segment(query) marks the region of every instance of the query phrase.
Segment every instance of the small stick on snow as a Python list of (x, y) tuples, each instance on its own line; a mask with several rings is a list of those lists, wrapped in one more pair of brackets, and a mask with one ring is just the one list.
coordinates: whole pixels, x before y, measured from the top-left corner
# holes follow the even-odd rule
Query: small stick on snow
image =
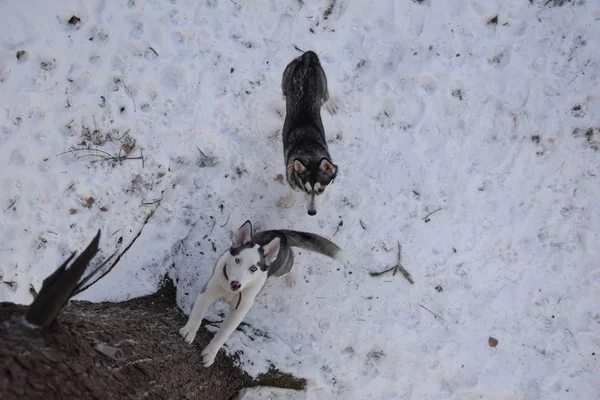
[(304, 53), (304, 51), (300, 49), (297, 45), (294, 45), (294, 48), (298, 51), (302, 53)]
[(13, 200), (6, 210), (7, 211), (9, 211), (16, 203), (18, 199), (14, 199), (16, 200)]
[(96, 151), (104, 153), (110, 157), (112, 158), (113, 156), (109, 153), (99, 149), (90, 149), (86, 148), (84, 149), (73, 149), (62, 152), (56, 155), (56, 157), (66, 154), (79, 151)]
[(119, 254), (106, 271), (105, 271), (96, 279), (92, 282), (84, 286), (83, 285), (97, 272), (109, 262), (116, 253), (112, 255), (100, 265), (100, 267), (87, 276), (83, 281), (78, 284), (78, 287), (74, 295), (78, 294), (86, 290), (97, 282), (113, 270), (123, 256), (133, 245), (141, 235), (144, 228), (152, 217), (160, 205), (160, 202), (147, 216), (144, 221), (140, 229), (136, 235), (123, 251)]
[(587, 66), (591, 60), (592, 59), (588, 59), (587, 61), (581, 69), (575, 76), (568, 84), (569, 85), (581, 74), (582, 74), (585, 67), (587, 67)]
[(210, 236), (214, 228), (216, 223), (216, 219), (213, 218), (213, 223), (211, 228), (208, 234), (203, 237), (203, 240)]
[(566, 215), (564, 214), (562, 210), (560, 212), (562, 216), (563, 216), (565, 220), (568, 219)]
[(387, 247), (383, 241), (381, 241), (381, 245), (384, 250), (384, 251), (388, 252), (390, 251)]
[(221, 227), (225, 227), (229, 221), (230, 217), (230, 213), (229, 212), (226, 222), (222, 225), (219, 226)]
[(335, 236), (338, 232), (341, 226), (342, 228), (343, 224), (343, 220), (341, 220), (338, 224), (337, 228), (332, 237), (332, 238), (335, 237)]
[(203, 151), (197, 146), (196, 146), (198, 151), (199, 151), (202, 156), (206, 159), (208, 158), (208, 155), (207, 157), (205, 153), (203, 153)]
[(440, 208), (430, 213), (426, 216), (421, 219), (426, 220), (429, 218), (429, 217), (435, 213), (436, 213), (442, 210), (442, 208)]
[(140, 157), (130, 157), (127, 155), (119, 155), (115, 156), (103, 150), (99, 149), (92, 149), (87, 148), (83, 149), (73, 149), (66, 151), (60, 153), (56, 155), (57, 157), (68, 153), (83, 151), (95, 151), (101, 154), (87, 154), (77, 157), (77, 159), (80, 159), (92, 157), (98, 157), (102, 160), (95, 160), (91, 161), (92, 163), (103, 160), (108, 161), (122, 162), (124, 160), (142, 160), (142, 165), (144, 169), (144, 164), (143, 149), (140, 149), (141, 155)]
[(440, 318), (438, 319), (444, 320), (444, 319), (435, 313), (433, 312), (429, 309), (421, 304), (419, 304), (419, 306), (430, 312), (435, 318)]
[(126, 89), (130, 96), (132, 100), (134, 107), (134, 112), (136, 112), (137, 111), (135, 101), (132, 94), (130, 90), (125, 83), (124, 79), (122, 80), (124, 88)]
[(163, 199), (161, 198), (154, 201), (150, 202), (142, 202), (141, 205), (150, 205), (158, 203), (162, 201)]
[(393, 271), (392, 276), (395, 276), (399, 271), (403, 276), (409, 283), (414, 284), (412, 277), (408, 271), (402, 266), (401, 261), (402, 253), (401, 255), (402, 247), (398, 241), (398, 260), (396, 265), (386, 270), (379, 272), (370, 272), (369, 275), (373, 277), (377, 277), (387, 273), (388, 272)]
[(150, 50), (154, 52), (157, 57), (159, 56), (155, 49), (154, 49), (151, 47), (149, 47)]
[(109, 138), (109, 140), (114, 142), (115, 141), (119, 141), (125, 137), (130, 131), (130, 129), (127, 129), (123, 134), (122, 136), (117, 138), (113, 138), (111, 134), (109, 133), (107, 134), (107, 138)]

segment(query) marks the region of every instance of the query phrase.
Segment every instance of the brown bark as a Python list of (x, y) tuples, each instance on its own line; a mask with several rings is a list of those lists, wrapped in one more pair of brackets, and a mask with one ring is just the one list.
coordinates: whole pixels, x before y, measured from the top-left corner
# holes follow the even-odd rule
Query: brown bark
[[(220, 352), (211, 368), (202, 367), (200, 352), (214, 335), (203, 327), (199, 330), (193, 345), (188, 347), (178, 333), (186, 318), (174, 303), (175, 289), (172, 282), (168, 281), (156, 294), (119, 303), (94, 303), (79, 301), (73, 302), (61, 312), (56, 322), (46, 330), (31, 328), (24, 323), (25, 306), (0, 302), (0, 399), (44, 399), (196, 399), (227, 400), (243, 388), (255, 386), (274, 386), (299, 390), (304, 389), (305, 381), (280, 372), (274, 369), (254, 379), (233, 364), (233, 360)], [(119, 359), (113, 359), (94, 348), (99, 343), (118, 348), (124, 355)]]

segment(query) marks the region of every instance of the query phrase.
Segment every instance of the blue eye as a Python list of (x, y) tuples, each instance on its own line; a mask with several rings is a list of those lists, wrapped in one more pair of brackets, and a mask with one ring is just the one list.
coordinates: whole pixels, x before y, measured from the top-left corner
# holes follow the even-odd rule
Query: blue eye
[(257, 271), (257, 267), (253, 265), (253, 266), (250, 267), (250, 271), (253, 272)]

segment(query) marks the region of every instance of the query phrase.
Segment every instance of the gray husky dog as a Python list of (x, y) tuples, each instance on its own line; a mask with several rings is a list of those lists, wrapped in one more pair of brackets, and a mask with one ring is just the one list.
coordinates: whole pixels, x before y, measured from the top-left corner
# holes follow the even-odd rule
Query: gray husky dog
[(318, 57), (313, 51), (307, 51), (289, 63), (283, 73), (282, 86), (283, 94), (286, 100), (286, 115), (282, 135), (287, 180), (292, 189), (288, 195), (281, 199), (278, 204), (281, 207), (290, 207), (294, 200), (296, 191), (305, 193), (308, 214), (314, 216), (326, 190), (336, 177), (339, 168), (333, 163), (329, 153), (320, 112), (324, 104), (332, 115), (336, 113), (338, 108), (336, 103), (329, 95), (326, 76)]
[(188, 344), (192, 343), (209, 306), (219, 298), (223, 299), (230, 305), (231, 311), (218, 332), (202, 352), (203, 363), (205, 367), (212, 365), (219, 350), (242, 321), (252, 306), (256, 296), (263, 288), (268, 278), (272, 276), (279, 277), (284, 276), (288, 286), (294, 286), (296, 281), (296, 272), (293, 264), (294, 256), (291, 247), (298, 247), (325, 255), (341, 261), (344, 257), (344, 251), (328, 240), (316, 234), (287, 230), (272, 230), (253, 233), (251, 222), (247, 220), (236, 233), (232, 247), (221, 256), (215, 265), (212, 275), (197, 298), (186, 325), (178, 331)]

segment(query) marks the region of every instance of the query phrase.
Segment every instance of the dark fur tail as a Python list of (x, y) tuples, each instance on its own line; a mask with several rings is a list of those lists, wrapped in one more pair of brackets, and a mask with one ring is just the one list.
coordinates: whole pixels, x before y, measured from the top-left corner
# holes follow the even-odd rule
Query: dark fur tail
[(319, 253), (340, 261), (345, 260), (345, 254), (343, 250), (335, 244), (321, 236), (311, 233), (287, 230), (280, 231), (285, 235), (289, 246), (303, 248), (303, 249)]
[(304, 64), (309, 64), (314, 63), (312, 64), (320, 65), (320, 60), (315, 52), (314, 52), (310, 50), (305, 52), (299, 57), (306, 63)]
[(314, 51), (307, 51), (289, 63), (284, 71), (282, 82), (282, 89), (284, 96), (297, 102), (321, 100), (322, 97), (326, 96), (327, 90), (327, 81), (318, 56)]

